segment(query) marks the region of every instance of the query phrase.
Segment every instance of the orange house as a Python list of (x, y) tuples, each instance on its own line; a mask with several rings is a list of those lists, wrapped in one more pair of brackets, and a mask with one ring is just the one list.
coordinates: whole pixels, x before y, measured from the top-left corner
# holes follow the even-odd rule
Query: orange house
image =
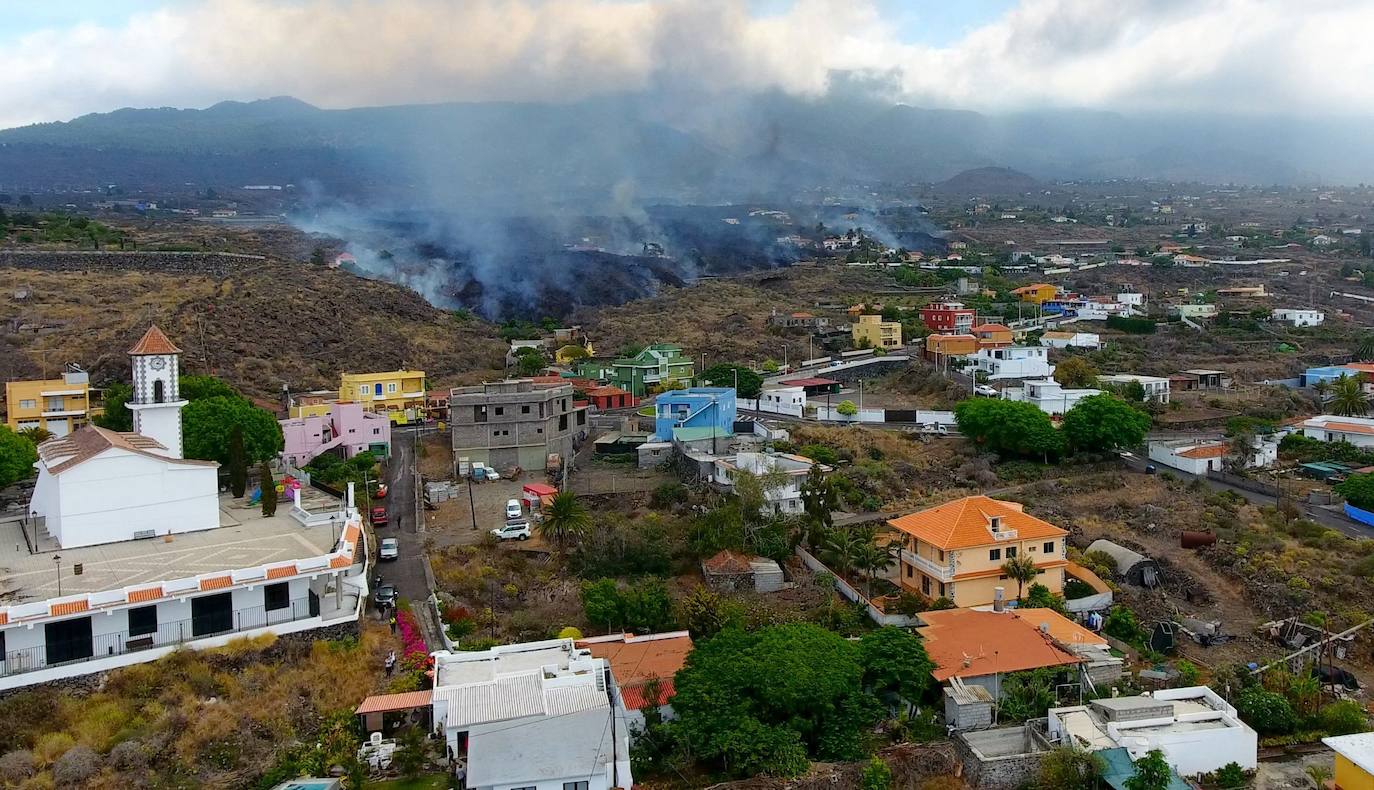
[(1054, 299), (1058, 293), (1058, 288), (1051, 284), (1037, 283), (1013, 289), (1012, 293), (1018, 297), (1021, 301), (1036, 304), (1040, 304), (1046, 301)]
[(964, 334), (930, 334), (925, 339), (925, 355), (928, 360), (935, 361), (947, 356), (956, 356), (976, 353), (979, 346), (978, 340), (974, 335)]
[(1014, 345), (1013, 331), (1005, 325), (994, 323), (987, 323), (973, 327), (971, 331), (978, 340), (981, 348), (993, 348)]
[(1031, 557), (1038, 574), (1036, 581), (1056, 593), (1063, 592), (1067, 531), (1024, 512), (1020, 503), (997, 500), (982, 495), (967, 497), (887, 521), (889, 526), (903, 535), (899, 571), (901, 586), (932, 598), (946, 597), (958, 607), (977, 607), (993, 603), (996, 588), (1001, 587), (1008, 599), (1017, 596), (1017, 583), (1002, 572), (1002, 563), (1017, 557)]

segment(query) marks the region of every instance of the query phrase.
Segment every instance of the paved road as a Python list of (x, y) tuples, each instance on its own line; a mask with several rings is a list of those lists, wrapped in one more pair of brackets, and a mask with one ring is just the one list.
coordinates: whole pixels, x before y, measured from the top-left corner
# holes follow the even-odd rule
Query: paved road
[(426, 603), (431, 591), (427, 583), (423, 566), (423, 538), (417, 513), (415, 431), (398, 428), (393, 429), (392, 456), (388, 463), (388, 492), (386, 498), (389, 526), (378, 531), (380, 539), (395, 536), (399, 541), (399, 558), (393, 562), (379, 563), (378, 568), (385, 581), (395, 584), (400, 595), (410, 601), (431, 648), (439, 647), (431, 618), (427, 616), (431, 607)]
[[(1338, 531), (1350, 537), (1360, 539), (1374, 539), (1374, 528), (1367, 527), (1349, 519), (1342, 514), (1298, 500), (1292, 500), (1305, 517), (1317, 523)], [(1275, 497), (1269, 495), (1240, 488), (1212, 478), (1196, 475), (1173, 468), (1156, 465), (1161, 472), (1165, 471), (1183, 480), (1202, 479), (1205, 484), (1214, 490), (1223, 490), (1232, 491), (1240, 495), (1250, 502), (1257, 505), (1276, 505)], [(1121, 459), (1131, 471), (1143, 474), (1147, 460), (1137, 456)]]

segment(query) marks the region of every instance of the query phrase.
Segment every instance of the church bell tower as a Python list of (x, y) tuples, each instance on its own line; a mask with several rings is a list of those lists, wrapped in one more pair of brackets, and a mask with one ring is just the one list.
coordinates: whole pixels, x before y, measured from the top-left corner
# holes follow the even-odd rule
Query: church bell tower
[(188, 403), (179, 397), (179, 356), (181, 352), (157, 326), (153, 325), (129, 351), (132, 363), (133, 393), (127, 404), (133, 416), (133, 429), (135, 433), (152, 438), (167, 448), (167, 456), (175, 458), (183, 458), (181, 419), (181, 409)]

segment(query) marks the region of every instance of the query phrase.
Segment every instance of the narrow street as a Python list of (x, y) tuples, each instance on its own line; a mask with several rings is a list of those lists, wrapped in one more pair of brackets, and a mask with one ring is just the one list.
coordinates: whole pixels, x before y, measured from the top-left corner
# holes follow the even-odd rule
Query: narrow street
[(415, 445), (416, 430), (398, 427), (393, 429), (392, 456), (388, 463), (388, 493), (385, 500), (388, 512), (389, 525), (377, 531), (379, 540), (392, 536), (399, 540), (399, 556), (397, 560), (378, 564), (378, 571), (386, 582), (395, 583), (399, 595), (409, 600), (430, 649), (439, 649), (442, 645), (428, 600), (431, 592), (425, 576), (423, 562), (424, 536), (420, 531), (421, 520), (417, 512), (416, 463)]
[[(1374, 539), (1374, 530), (1349, 519), (1341, 513), (1300, 501), (1294, 502), (1304, 517), (1322, 525), (1338, 531), (1349, 537), (1357, 539)], [(1209, 477), (1196, 475), (1176, 469), (1155, 464), (1160, 473), (1167, 472), (1183, 480), (1201, 479), (1205, 484), (1214, 490), (1235, 492), (1253, 504), (1259, 506), (1276, 504), (1275, 498), (1269, 495), (1241, 488)], [(1139, 456), (1121, 459), (1131, 471), (1142, 474), (1147, 463), (1152, 463)]]

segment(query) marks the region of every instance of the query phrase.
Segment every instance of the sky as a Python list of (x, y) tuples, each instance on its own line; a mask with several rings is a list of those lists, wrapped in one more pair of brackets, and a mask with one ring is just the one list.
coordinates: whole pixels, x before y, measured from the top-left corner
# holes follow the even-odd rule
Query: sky
[(1374, 3), (1367, 0), (885, 0), (122, 0), (0, 1), (0, 128), (134, 106), (203, 107), (224, 100), (289, 95), (328, 108), (438, 101), (563, 101), (610, 93), (656, 91), (700, 98), (714, 93), (780, 90), (799, 95), (823, 96), (840, 72), (861, 72), (890, 101), (991, 112), (1062, 108), (1102, 109), (1134, 114), (1169, 113), (1293, 114), (1364, 118), (1374, 107), (1374, 49), (1366, 43), (1374, 24)]

